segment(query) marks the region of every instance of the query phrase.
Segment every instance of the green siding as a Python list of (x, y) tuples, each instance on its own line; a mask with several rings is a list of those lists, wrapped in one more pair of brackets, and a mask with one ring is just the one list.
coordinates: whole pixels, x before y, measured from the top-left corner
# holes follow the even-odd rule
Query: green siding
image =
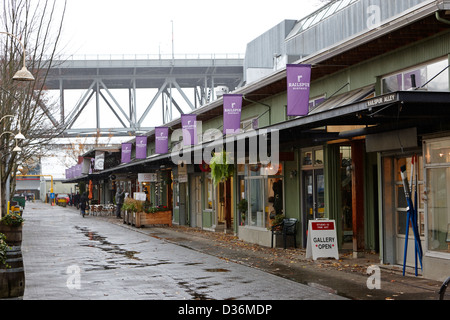
[(348, 86), (339, 92), (340, 94), (370, 85), (376, 84), (378, 77), (403, 69), (435, 59), (446, 56), (450, 53), (450, 32), (446, 32), (427, 39), (372, 59), (368, 60), (325, 78), (314, 81), (311, 85), (311, 97), (321, 96), (325, 93), (328, 97), (349, 81)]

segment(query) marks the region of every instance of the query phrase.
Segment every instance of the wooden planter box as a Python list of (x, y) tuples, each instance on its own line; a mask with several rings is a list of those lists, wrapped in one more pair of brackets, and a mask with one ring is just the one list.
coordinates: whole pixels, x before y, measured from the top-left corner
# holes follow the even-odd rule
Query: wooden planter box
[(15, 298), (24, 296), (25, 282), (25, 277), (22, 253), (21, 249), (22, 241), (22, 226), (13, 227), (0, 224), (0, 233), (3, 233), (6, 237), (6, 242), (9, 247), (6, 254), (6, 265), (0, 264), (0, 299), (7, 298)]
[(19, 246), (19, 248), (22, 244), (22, 226), (9, 226), (1, 224), (0, 225), (0, 233), (3, 233), (6, 237), (6, 243), (10, 246)]
[(131, 225), (132, 223), (132, 212), (129, 212), (125, 210), (123, 213), (123, 223), (126, 224)]
[(156, 225), (165, 225), (172, 226), (172, 211), (161, 211), (153, 213), (138, 212), (132, 213), (132, 220), (131, 224), (138, 228), (145, 226)]

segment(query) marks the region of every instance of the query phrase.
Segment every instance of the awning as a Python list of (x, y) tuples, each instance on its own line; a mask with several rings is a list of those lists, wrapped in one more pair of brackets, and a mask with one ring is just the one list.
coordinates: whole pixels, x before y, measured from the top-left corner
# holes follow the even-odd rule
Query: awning
[[(328, 109), (320, 112), (312, 113), (307, 116), (276, 124), (269, 128), (280, 130), (280, 139), (291, 140), (301, 139), (303, 134), (310, 133), (312, 129), (334, 125), (342, 126), (347, 125), (366, 126), (364, 130), (355, 131), (354, 136), (365, 134), (416, 127), (421, 131), (443, 130), (450, 130), (450, 92), (433, 92), (417, 90), (413, 91), (402, 91), (394, 92), (368, 99), (359, 101), (345, 105), (335, 105), (330, 103)], [(345, 137), (350, 138), (351, 134)]]
[[(274, 130), (279, 130), (281, 143), (298, 143), (305, 141), (318, 143), (312, 140), (320, 136), (322, 141), (340, 138), (339, 133), (315, 132), (311, 129), (333, 125), (360, 125), (366, 128), (345, 135), (345, 139), (354, 136), (396, 130), (404, 128), (417, 127), (420, 134), (420, 128), (427, 130), (440, 129), (438, 130), (450, 129), (450, 92), (402, 91), (391, 93), (369, 99), (364, 99), (372, 93), (373, 87), (369, 87), (353, 91), (325, 102), (318, 108), (306, 116), (283, 122), (267, 127), (254, 130), (253, 134), (257, 135), (269, 133)], [(113, 173), (143, 165), (149, 166), (153, 163), (166, 163), (171, 161), (171, 153), (154, 155), (141, 160), (137, 159), (125, 164), (72, 180), (83, 180)], [(199, 145), (192, 146), (190, 150), (193, 156), (206, 147), (212, 148), (221, 146), (227, 142), (224, 137), (222, 141), (206, 141)], [(235, 142), (248, 139), (249, 132), (233, 136)], [(154, 166), (155, 171), (160, 166)]]
[(316, 113), (327, 111), (341, 106), (350, 104), (361, 101), (373, 96), (375, 91), (375, 86), (369, 86), (364, 88), (358, 89), (326, 100), (319, 105), (309, 113), (309, 115), (318, 114)]

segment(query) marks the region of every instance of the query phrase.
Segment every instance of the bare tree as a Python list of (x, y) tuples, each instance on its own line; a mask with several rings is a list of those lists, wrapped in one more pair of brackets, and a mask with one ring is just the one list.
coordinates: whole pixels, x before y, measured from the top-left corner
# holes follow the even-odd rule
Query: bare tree
[[(51, 99), (45, 86), (46, 78), (53, 62), (53, 58), (57, 53), (66, 7), (66, 0), (2, 0), (3, 9), (0, 18), (0, 31), (14, 35), (21, 40), (20, 42), (14, 37), (1, 34), (0, 43), (0, 137), (0, 182), (2, 203), (1, 212), (5, 213), (5, 192), (8, 181), (15, 181), (15, 176), (20, 162), (27, 162), (31, 157), (42, 156), (46, 151), (45, 145), (53, 138), (61, 134), (64, 128), (60, 125), (51, 120), (57, 111), (57, 104)], [(32, 71), (36, 81), (30, 82), (20, 82), (12, 80), (16, 71), (22, 68), (24, 53), (26, 57), (26, 64), (28, 69)], [(20, 131), (27, 138), (20, 142), (13, 137)], [(14, 146), (19, 146), (23, 151), (13, 152)], [(15, 183), (13, 183), (11, 192), (14, 191)], [(20, 43), (22, 42), (25, 48), (25, 53)]]

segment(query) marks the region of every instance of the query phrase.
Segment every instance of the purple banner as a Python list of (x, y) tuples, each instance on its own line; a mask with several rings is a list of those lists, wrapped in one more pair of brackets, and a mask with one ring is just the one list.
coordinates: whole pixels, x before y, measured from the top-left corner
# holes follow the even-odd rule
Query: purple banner
[(136, 159), (146, 159), (147, 155), (147, 136), (137, 136), (136, 139)]
[(242, 95), (238, 94), (224, 94), (223, 97), (223, 133), (226, 134), (228, 130), (230, 134), (235, 133), (240, 129), (241, 116), (242, 104)]
[(182, 114), (181, 117), (183, 133), (183, 145), (186, 146), (193, 145), (197, 144), (197, 128), (196, 119), (197, 115), (193, 114)]
[(311, 69), (311, 65), (300, 65), (287, 64), (287, 116), (304, 116), (308, 114), (309, 110), (309, 97), (310, 89)]
[(77, 164), (76, 166), (75, 164), (74, 174), (73, 178), (74, 176), (74, 178), (82, 176), (82, 164)]
[(158, 154), (163, 154), (168, 153), (168, 127), (156, 127), (155, 130), (155, 153)]
[(131, 154), (132, 144), (130, 143), (122, 143), (121, 164), (122, 163), (127, 163), (131, 161)]

